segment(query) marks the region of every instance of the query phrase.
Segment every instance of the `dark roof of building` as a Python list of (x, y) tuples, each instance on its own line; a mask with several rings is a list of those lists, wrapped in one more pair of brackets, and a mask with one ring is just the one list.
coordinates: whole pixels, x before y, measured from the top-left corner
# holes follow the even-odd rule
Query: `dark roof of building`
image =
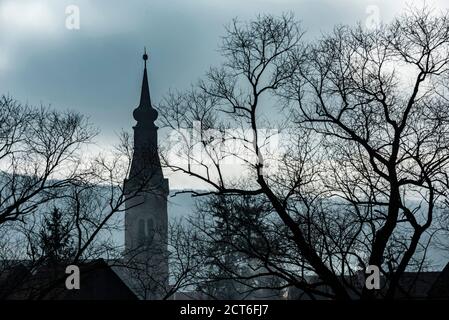
[(449, 297), (449, 262), (438, 276), (436, 280), (431, 287), (428, 292), (428, 297), (432, 299), (448, 299)]
[(65, 273), (66, 266), (60, 265), (53, 266), (49, 265), (45, 265), (32, 269), (21, 263), (11, 268), (6, 272), (3, 273), (0, 279), (0, 298), (5, 299), (20, 300), (27, 299), (50, 300), (137, 300), (137, 297), (103, 259), (100, 259), (83, 263), (78, 265), (80, 272), (80, 289), (76, 289), (68, 290), (65, 285), (65, 280), (69, 275)]
[[(401, 277), (399, 283), (398, 289), (396, 291), (395, 298), (400, 299), (424, 299), (428, 297), (428, 294), (433, 285), (436, 283), (441, 273), (442, 272), (405, 272)], [(447, 287), (448, 283), (445, 284)]]
[[(395, 293), (395, 299), (449, 299), (449, 262), (441, 272), (437, 272), (433, 271), (429, 272), (404, 272), (399, 281), (398, 288)], [(297, 288), (292, 287), (288, 289), (288, 299), (311, 299), (304, 291)], [(345, 277), (346, 282), (351, 284), (355, 287), (360, 290), (364, 283), (364, 276), (362, 274), (352, 277)], [(331, 289), (325, 286), (319, 286), (318, 289), (327, 293), (331, 293)], [(313, 275), (310, 279), (311, 283), (317, 282), (318, 278)], [(384, 293), (385, 288), (380, 290), (380, 296)], [(382, 278), (380, 283), (384, 283), (385, 278)], [(314, 298), (324, 299), (320, 296)], [(352, 298), (358, 298), (355, 294)]]

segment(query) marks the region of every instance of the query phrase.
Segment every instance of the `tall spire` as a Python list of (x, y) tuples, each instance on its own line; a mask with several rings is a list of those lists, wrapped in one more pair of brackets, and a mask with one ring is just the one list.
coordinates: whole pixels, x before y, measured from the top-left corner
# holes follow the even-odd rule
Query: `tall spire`
[(167, 197), (169, 193), (168, 179), (164, 178), (158, 151), (158, 140), (157, 127), (154, 122), (158, 114), (151, 104), (146, 64), (148, 57), (146, 50), (143, 55), (144, 67), (141, 96), (139, 105), (134, 111), (133, 115), (138, 123), (133, 127), (134, 135), (134, 147), (131, 165), (127, 178), (124, 183), (125, 197), (125, 260), (135, 266), (129, 276), (134, 279), (139, 279), (145, 282), (144, 288), (134, 281), (130, 282), (131, 288), (143, 298), (160, 299), (164, 296), (169, 287), (168, 233)]
[(151, 107), (151, 102), (149, 89), (147, 73), (147, 65), (148, 55), (146, 51), (146, 46), (144, 49), (143, 59), (144, 61), (144, 71), (142, 85), (141, 91), (140, 106), (145, 107)]
[(141, 94), (139, 106), (134, 110), (133, 115), (138, 124), (141, 123), (145, 124), (149, 123), (153, 123), (156, 119), (158, 115), (157, 111), (152, 107), (149, 88), (147, 70), (147, 65), (148, 55), (144, 47), (143, 61), (144, 59), (144, 70), (141, 90)]

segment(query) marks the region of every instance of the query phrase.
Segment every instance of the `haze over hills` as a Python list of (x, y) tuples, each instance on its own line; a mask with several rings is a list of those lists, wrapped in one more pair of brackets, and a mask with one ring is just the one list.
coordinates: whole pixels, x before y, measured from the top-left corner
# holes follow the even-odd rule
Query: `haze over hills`
[[(182, 192), (186, 190), (176, 189), (172, 189), (169, 194), (168, 201), (168, 214), (169, 222), (177, 222), (192, 216), (196, 213), (196, 202), (198, 198), (192, 197), (191, 193)], [(431, 270), (441, 270), (449, 262), (449, 256), (448, 252), (434, 245), (429, 246), (427, 256), (428, 264), (432, 266)], [(99, 238), (104, 236), (109, 238), (120, 247), (124, 245), (124, 212), (120, 213), (116, 213), (111, 220), (111, 225), (118, 226), (118, 228), (114, 228), (114, 230), (103, 234), (100, 233)], [(446, 244), (449, 249), (449, 239), (440, 237), (438, 239), (441, 243)], [(425, 243), (428, 239), (428, 237), (423, 236), (422, 243)], [(192, 190), (195, 191), (204, 191), (202, 190)], [(426, 208), (422, 208), (423, 211)], [(110, 190), (104, 191), (109, 192)]]

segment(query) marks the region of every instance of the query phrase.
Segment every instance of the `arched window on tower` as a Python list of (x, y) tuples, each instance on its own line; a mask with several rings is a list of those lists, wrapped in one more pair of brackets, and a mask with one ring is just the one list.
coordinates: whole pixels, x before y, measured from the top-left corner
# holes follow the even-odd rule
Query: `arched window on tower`
[(145, 220), (141, 219), (140, 219), (138, 223), (138, 246), (141, 246), (145, 245), (145, 240), (146, 236), (145, 231)]
[(150, 244), (153, 240), (154, 234), (154, 225), (153, 218), (152, 220), (151, 218), (147, 220), (147, 231), (148, 241)]

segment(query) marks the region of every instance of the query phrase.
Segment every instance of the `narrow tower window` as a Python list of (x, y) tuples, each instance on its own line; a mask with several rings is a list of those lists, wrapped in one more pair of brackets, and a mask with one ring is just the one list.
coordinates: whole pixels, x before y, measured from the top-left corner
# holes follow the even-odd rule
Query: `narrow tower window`
[(147, 228), (148, 242), (152, 242), (154, 234), (154, 224), (153, 219), (149, 218), (147, 222)]
[(138, 225), (138, 245), (141, 246), (145, 244), (145, 240), (146, 236), (145, 233), (145, 220), (141, 219), (140, 218)]

